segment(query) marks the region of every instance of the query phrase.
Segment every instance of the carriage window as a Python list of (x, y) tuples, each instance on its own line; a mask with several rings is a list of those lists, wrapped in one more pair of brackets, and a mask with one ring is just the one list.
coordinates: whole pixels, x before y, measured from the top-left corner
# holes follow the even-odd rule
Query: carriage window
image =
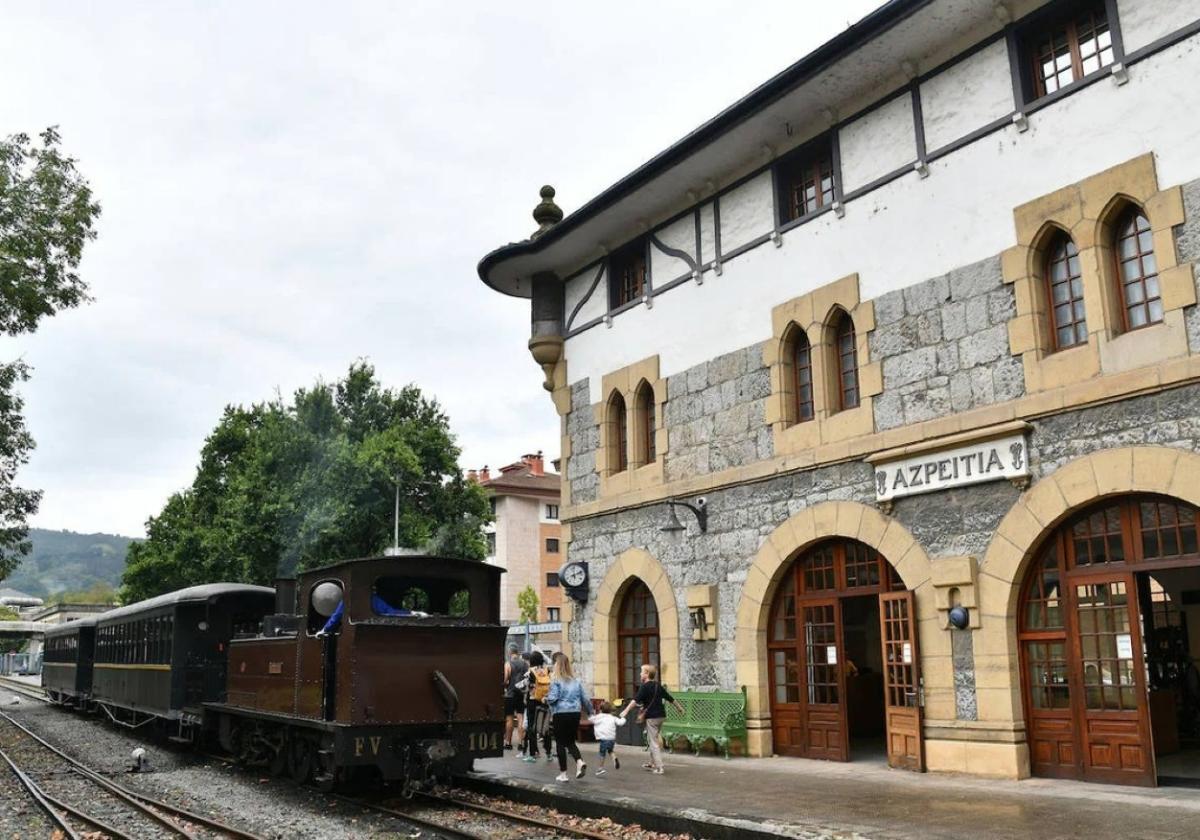
[(396, 577), (381, 577), (376, 580), (372, 590), (371, 603), (372, 612), (379, 616), (414, 617), (438, 616), (464, 619), (470, 612), (470, 593), (462, 581), (451, 579)]

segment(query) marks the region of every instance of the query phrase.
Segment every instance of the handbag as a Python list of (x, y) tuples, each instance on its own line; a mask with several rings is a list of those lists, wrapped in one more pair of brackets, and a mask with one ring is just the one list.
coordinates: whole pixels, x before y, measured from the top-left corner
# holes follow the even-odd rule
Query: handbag
[(646, 720), (646, 713), (649, 708), (653, 706), (658, 699), (661, 687), (660, 683), (656, 682), (654, 696), (650, 703), (641, 709), (637, 717), (637, 722), (640, 724), (644, 724)]

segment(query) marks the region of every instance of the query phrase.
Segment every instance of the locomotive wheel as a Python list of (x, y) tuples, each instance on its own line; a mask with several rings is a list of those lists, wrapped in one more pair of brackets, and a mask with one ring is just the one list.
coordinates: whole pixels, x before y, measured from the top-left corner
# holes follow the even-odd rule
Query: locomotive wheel
[(298, 784), (305, 784), (311, 777), (316, 757), (314, 744), (302, 735), (291, 739), (289, 743), (288, 754), (288, 769), (290, 777)]
[(272, 754), (269, 766), (269, 770), (272, 775), (278, 777), (284, 776), (288, 771), (290, 743), (289, 739), (283, 738), (280, 742), (278, 749)]

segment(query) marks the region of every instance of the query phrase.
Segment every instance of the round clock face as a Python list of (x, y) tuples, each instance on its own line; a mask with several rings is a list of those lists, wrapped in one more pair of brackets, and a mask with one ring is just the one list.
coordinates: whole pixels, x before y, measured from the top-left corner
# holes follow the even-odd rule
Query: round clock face
[(585, 582), (586, 576), (586, 572), (583, 566), (577, 563), (573, 563), (566, 566), (562, 571), (562, 579), (568, 586), (575, 587), (579, 587)]

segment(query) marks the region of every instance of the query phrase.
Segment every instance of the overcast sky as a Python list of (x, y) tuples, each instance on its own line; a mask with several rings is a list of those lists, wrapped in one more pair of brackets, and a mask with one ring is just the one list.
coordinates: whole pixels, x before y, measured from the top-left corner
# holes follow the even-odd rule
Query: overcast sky
[(529, 304), (488, 291), (474, 273), (478, 258), (500, 244), (529, 236), (539, 186), (552, 182), (563, 210), (569, 211), (876, 6), (875, 0), (759, 3), (634, 2), (575, 3), (261, 2), (23, 3), (0, 3), (0, 133), (35, 132), (56, 124), (103, 206), (98, 239), (87, 248), (82, 270), (96, 300), (48, 320), (35, 336), (0, 342), (2, 358), (23, 357), (35, 370), (24, 390), (28, 421), (39, 447), (19, 481), (46, 492), (35, 526), (139, 535), (170, 493), (191, 483), (202, 442), (227, 403), (249, 403), (342, 374), (355, 359), (369, 359), (386, 385), (417, 384), (445, 406), (462, 447), (464, 467), (497, 466), (534, 449), (558, 456), (559, 422), (527, 350)]

